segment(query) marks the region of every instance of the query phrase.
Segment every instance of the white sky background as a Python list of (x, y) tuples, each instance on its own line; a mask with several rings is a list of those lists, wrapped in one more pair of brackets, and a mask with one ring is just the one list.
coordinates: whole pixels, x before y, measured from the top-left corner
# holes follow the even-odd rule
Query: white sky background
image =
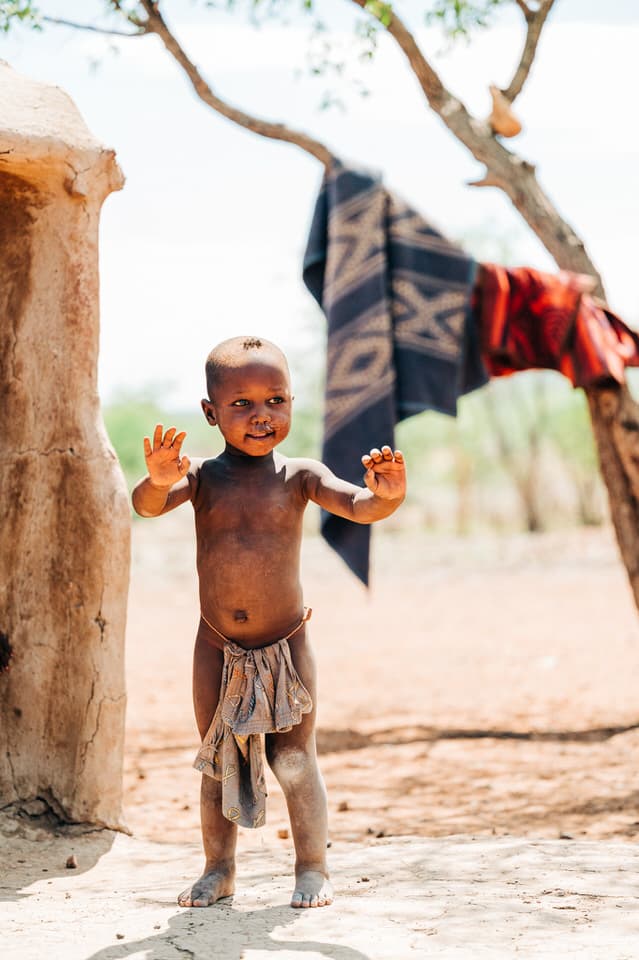
[[(324, 321), (301, 282), (301, 259), (322, 170), (317, 162), (296, 148), (248, 135), (204, 106), (156, 38), (117, 41), (118, 55), (109, 54), (105, 38), (50, 26), (41, 35), (21, 30), (0, 39), (0, 56), (22, 73), (61, 86), (72, 96), (93, 133), (115, 150), (128, 182), (123, 191), (106, 199), (101, 224), (101, 325), (100, 389), (103, 399), (160, 382), (164, 387), (163, 403), (195, 410), (203, 393), (203, 360), (213, 344), (227, 336), (252, 332), (275, 340), (289, 353), (297, 370), (319, 365)], [(318, 110), (326, 80), (295, 77), (305, 62), (310, 23), (297, 18), (292, 26), (251, 27), (241, 13), (231, 17), (183, 0), (164, 0), (165, 17), (219, 96), (252, 113), (308, 131), (344, 158), (382, 170), (385, 180), (451, 237), (489, 236), (479, 255), (498, 258), (503, 244), (514, 261), (552, 270), (550, 259), (500, 191), (464, 186), (483, 171), (428, 107), (399, 51), (386, 37), (372, 66), (358, 70), (371, 92), (369, 98), (349, 97), (346, 112)], [(639, 90), (639, 4), (634, 0), (559, 0), (541, 42), (529, 81), (515, 107), (526, 129), (511, 147), (537, 165), (539, 180), (583, 240), (604, 278), (611, 305), (631, 324), (638, 324), (639, 124), (636, 103)], [(516, 11), (501, 16), (497, 26), (439, 56), (444, 43), (433, 29), (420, 28), (419, 5), (398, 5), (447, 84), (480, 117), (489, 113), (489, 83), (507, 84), (524, 38)], [(40, 0), (43, 12), (89, 23), (101, 9), (98, 0)], [(343, 0), (318, 0), (318, 7), (340, 23), (342, 39), (348, 38), (349, 5)], [(297, 375), (296, 395), (303, 400), (303, 376)], [(92, 72), (89, 62), (97, 57), (101, 66)]]

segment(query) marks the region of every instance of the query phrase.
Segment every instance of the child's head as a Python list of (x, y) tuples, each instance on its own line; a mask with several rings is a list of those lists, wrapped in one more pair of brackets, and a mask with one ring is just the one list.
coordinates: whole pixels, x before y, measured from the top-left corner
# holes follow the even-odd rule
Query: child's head
[(279, 348), (267, 340), (248, 336), (242, 336), (227, 340), (217, 345), (208, 356), (205, 366), (208, 398), (202, 400), (202, 408), (208, 423), (218, 426), (231, 450), (250, 456), (262, 456), (268, 453), (289, 434), (291, 417), (290, 375), (286, 358)]

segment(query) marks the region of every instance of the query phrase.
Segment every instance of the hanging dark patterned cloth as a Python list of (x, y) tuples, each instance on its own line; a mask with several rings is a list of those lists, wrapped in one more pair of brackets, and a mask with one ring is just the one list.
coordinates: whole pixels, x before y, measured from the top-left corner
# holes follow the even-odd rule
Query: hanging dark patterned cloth
[[(469, 310), (476, 267), (475, 261), (435, 230), (421, 216), (389, 192), (375, 175), (336, 164), (326, 176), (317, 200), (304, 259), (304, 282), (326, 314), (328, 334), (323, 460), (335, 474), (359, 485), (362, 481), (361, 454), (386, 443), (394, 447), (394, 424), (427, 408), (455, 416), (458, 397), (488, 382)], [(322, 535), (361, 580), (368, 584), (370, 528), (322, 512)]]
[(610, 379), (622, 384), (625, 380), (625, 366), (639, 366), (639, 335), (628, 328), (622, 320), (590, 296), (593, 281), (590, 277), (563, 271), (555, 275), (525, 267), (509, 268), (484, 262), (480, 268), (474, 296), (474, 307), (480, 334), (482, 355), (491, 376), (503, 376), (522, 370), (536, 368), (555, 369), (570, 379), (574, 386), (584, 387)]

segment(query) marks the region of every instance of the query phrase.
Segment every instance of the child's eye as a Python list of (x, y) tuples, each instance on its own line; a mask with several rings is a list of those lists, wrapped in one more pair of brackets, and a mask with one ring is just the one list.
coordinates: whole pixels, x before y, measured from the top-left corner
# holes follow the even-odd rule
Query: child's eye
[(232, 402), (231, 406), (245, 406), (248, 404), (248, 400), (244, 399), (243, 397)]
[(279, 404), (284, 402), (284, 398), (280, 397), (281, 396), (278, 396), (270, 398), (268, 402), (272, 404)]

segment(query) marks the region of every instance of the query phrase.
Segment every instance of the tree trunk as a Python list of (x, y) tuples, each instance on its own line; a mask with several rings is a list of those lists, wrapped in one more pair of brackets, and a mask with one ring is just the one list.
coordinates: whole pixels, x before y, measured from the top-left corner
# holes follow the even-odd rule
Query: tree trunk
[[(604, 387), (593, 386), (585, 390), (602, 474), (607, 489), (611, 515), (622, 561), (626, 568), (635, 603), (639, 609), (639, 408), (626, 385), (611, 384)], [(589, 275), (595, 280), (595, 294), (605, 301), (605, 292), (601, 278), (584, 245), (559, 215), (542, 192), (532, 168), (523, 167), (506, 189), (516, 207), (561, 268)]]
[(626, 568), (635, 603), (639, 608), (639, 408), (626, 387), (608, 389), (592, 388), (586, 391), (602, 474), (607, 488), (611, 514), (622, 560)]
[(112, 153), (93, 140), (72, 102), (58, 89), (26, 81), (4, 64), (0, 66), (0, 342), (0, 517), (0, 807), (39, 813), (48, 808), (61, 820), (120, 827), (125, 696), (123, 654), (129, 559), (129, 511), (124, 480), (102, 425), (97, 392), (98, 314), (98, 225), (101, 202), (124, 182)]

